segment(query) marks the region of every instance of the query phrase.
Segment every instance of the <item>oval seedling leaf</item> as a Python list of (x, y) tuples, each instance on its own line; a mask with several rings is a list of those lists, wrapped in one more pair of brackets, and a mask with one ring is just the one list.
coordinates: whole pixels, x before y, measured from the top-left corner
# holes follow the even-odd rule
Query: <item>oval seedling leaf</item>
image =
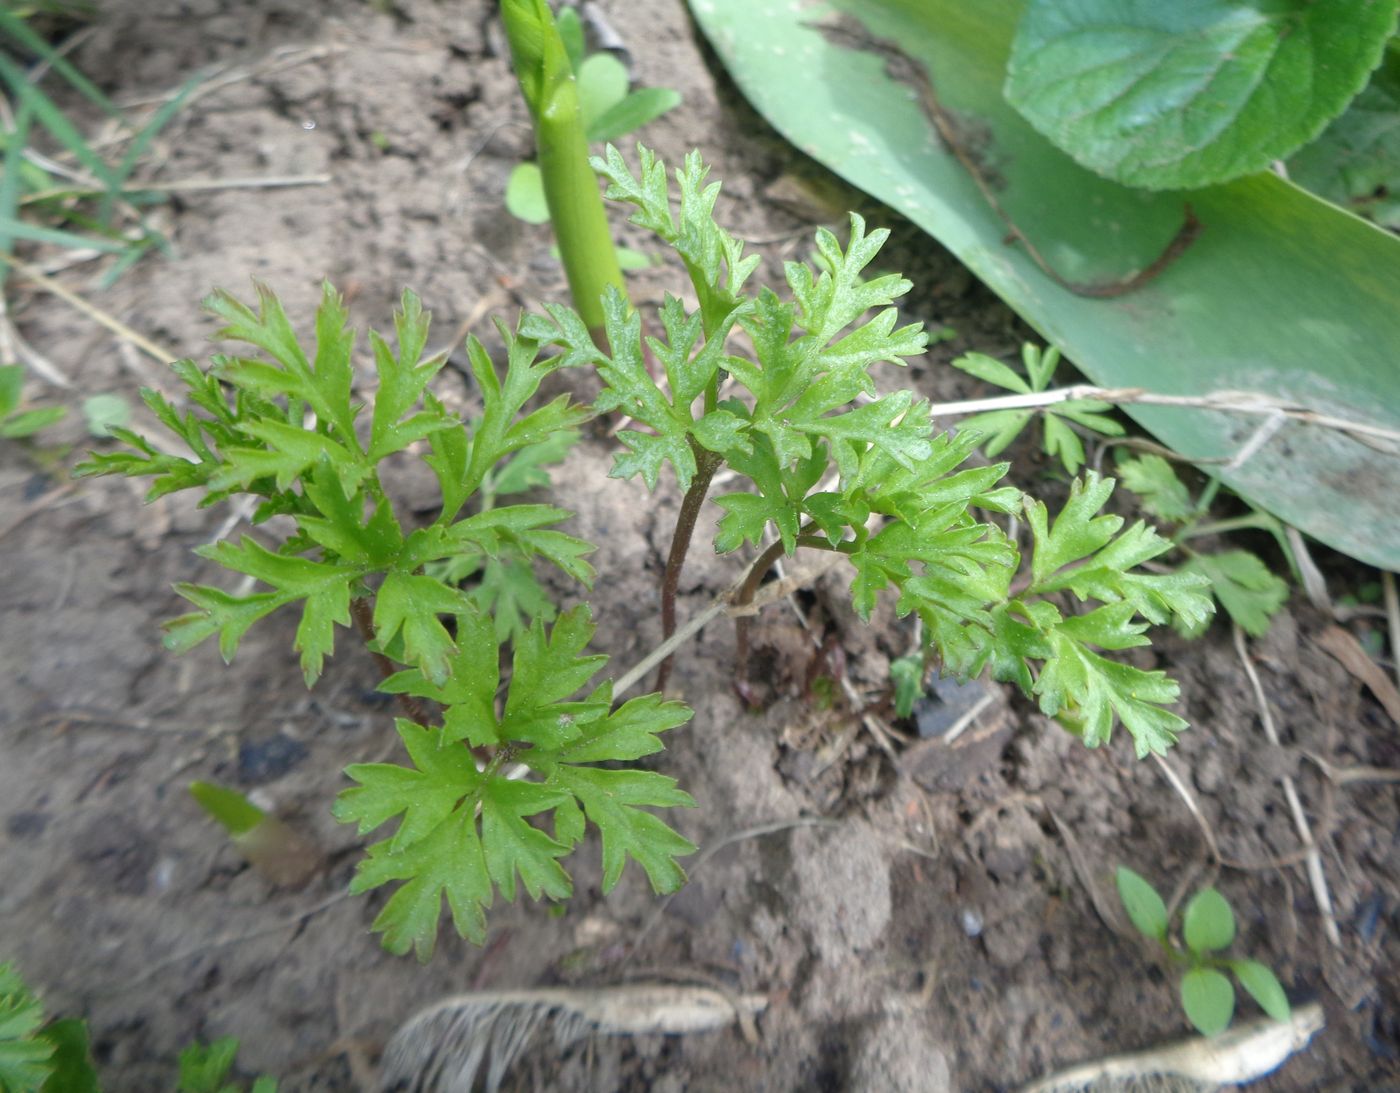
[(628, 95), (592, 120), (587, 129), (587, 138), (590, 144), (613, 141), (640, 128), (681, 103), (681, 95), (672, 89), (660, 88), (643, 88)]
[(1139, 874), (1120, 866), (1116, 873), (1116, 881), (1120, 898), (1135, 928), (1145, 936), (1160, 941), (1165, 939), (1167, 924), (1167, 913), (1164, 901), (1152, 885)]
[(1227, 977), (1217, 970), (1209, 968), (1198, 968), (1190, 971), (1183, 978), (1180, 991), (1184, 1009), (1193, 1026), (1205, 1036), (1217, 1035), (1228, 1027), (1233, 1015), (1235, 1000), (1234, 988)]
[(1283, 988), (1271, 970), (1262, 963), (1252, 960), (1237, 960), (1229, 964), (1240, 984), (1259, 1005), (1264, 1012), (1276, 1021), (1285, 1022), (1291, 1018), (1291, 1008)]
[(583, 126), (586, 132), (591, 131), (594, 123), (626, 97), (630, 80), (626, 68), (612, 53), (600, 52), (587, 57), (577, 69), (579, 103)]
[(1123, 184), (1153, 189), (1188, 189), (1220, 183), (1263, 170), (1315, 137), (1364, 88), (1395, 25), (1396, 0), (1325, 0), (1243, 5), (1235, 0), (1207, 0), (1183, 5), (1151, 0), (1031, 0), (1014, 36), (1006, 89), (1007, 99), (1032, 125), (1085, 167)]
[(550, 217), (540, 169), (535, 162), (521, 162), (513, 168), (508, 180), (505, 196), (506, 209), (518, 219), (531, 224), (543, 224), (549, 222)]
[(1200, 953), (1224, 949), (1233, 941), (1236, 930), (1234, 914), (1225, 898), (1214, 888), (1205, 888), (1196, 894), (1187, 905), (1184, 915), (1183, 930), (1186, 943), (1193, 952)]

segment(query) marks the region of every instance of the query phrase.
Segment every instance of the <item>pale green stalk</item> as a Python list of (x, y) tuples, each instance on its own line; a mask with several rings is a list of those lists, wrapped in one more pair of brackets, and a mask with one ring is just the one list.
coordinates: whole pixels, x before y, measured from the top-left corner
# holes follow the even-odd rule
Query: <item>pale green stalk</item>
[(601, 300), (609, 284), (626, 294), (596, 177), (591, 167), (574, 74), (553, 16), (545, 0), (502, 0), (502, 16), (521, 89), (534, 121), (538, 158), (548, 208), (575, 306), (597, 343), (602, 346), (603, 317)]

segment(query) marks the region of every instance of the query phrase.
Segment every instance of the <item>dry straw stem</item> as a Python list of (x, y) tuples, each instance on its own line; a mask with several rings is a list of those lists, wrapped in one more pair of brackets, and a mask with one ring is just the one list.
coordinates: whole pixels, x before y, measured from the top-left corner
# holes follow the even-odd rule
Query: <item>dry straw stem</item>
[(1069, 1069), (1023, 1087), (1021, 1093), (1065, 1093), (1090, 1089), (1144, 1089), (1152, 1079), (1175, 1078), (1210, 1088), (1248, 1083), (1272, 1073), (1292, 1055), (1304, 1048), (1325, 1023), (1321, 1007), (1315, 1003), (1294, 1009), (1289, 1021), (1280, 1023), (1268, 1018), (1240, 1025), (1214, 1037), (1196, 1037), (1161, 1048), (1110, 1057)]
[(1384, 570), (1381, 574), (1384, 607), (1387, 621), (1390, 649), (1396, 683), (1400, 686), (1400, 601), (1397, 597), (1395, 574)]
[[(1280, 780), (1300, 839), (1305, 849), (1305, 862), (1317, 906), (1323, 918), (1324, 931), (1330, 943), (1335, 947), (1341, 948), (1341, 939), (1330, 894), (1317, 845), (1314, 839), (1310, 824), (1301, 804), (1293, 777), (1286, 773)], [(1244, 632), (1236, 623), (1233, 627), (1234, 643), (1240, 660), (1253, 689), (1262, 725), (1269, 741), (1276, 747), (1280, 746), (1280, 741), (1261, 681), (1250, 657)]]
[(14, 257), (0, 254), (0, 263), (6, 264), (22, 277), (45, 291), (51, 293), (161, 364), (168, 364), (177, 359), (178, 355), (160, 346), (106, 312), (71, 291), (39, 270)]
[[(997, 410), (1032, 409), (1075, 400), (1096, 400), (1119, 404), (1137, 404), (1169, 406), (1289, 419), (1338, 431), (1389, 454), (1400, 452), (1400, 430), (1330, 415), (1258, 392), (1222, 390), (1199, 396), (1171, 395), (1151, 392), (1141, 388), (1107, 388), (1090, 385), (1075, 385), (1046, 391), (938, 404), (931, 408), (935, 417), (962, 416)], [(1270, 431), (1261, 435), (1260, 447), (1279, 426), (1266, 424)]]

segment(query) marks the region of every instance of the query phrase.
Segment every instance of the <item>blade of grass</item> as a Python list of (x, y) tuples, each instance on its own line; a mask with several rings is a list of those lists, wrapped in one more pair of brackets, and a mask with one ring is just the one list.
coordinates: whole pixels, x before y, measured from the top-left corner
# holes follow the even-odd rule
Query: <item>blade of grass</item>
[(28, 105), (33, 112), (34, 118), (96, 178), (109, 188), (116, 189), (119, 184), (112, 168), (95, 153), (80, 132), (55, 104), (29, 81), (24, 71), (0, 51), (0, 79), (10, 86), (11, 91), (21, 105)]
[[(3, 227), (6, 222), (17, 221), (18, 206), (22, 182), (23, 149), (27, 143), (32, 113), (27, 104), (22, 104), (14, 117), (14, 128), (8, 135), (3, 164), (3, 173), (0, 177), (0, 253), (9, 254), (12, 250), (14, 235)], [(8, 271), (7, 267), (0, 269), (0, 287), (2, 287)]]
[[(10, 216), (0, 214), (0, 241), (19, 239), (52, 244), (71, 249), (91, 249), (111, 253), (123, 253), (129, 246), (128, 242), (80, 235), (59, 229), (30, 224)], [(0, 254), (8, 255), (11, 248), (7, 245), (0, 248)]]
[(39, 35), (29, 28), (21, 16), (5, 7), (0, 7), (0, 32), (9, 36), (46, 62), (80, 93), (97, 107), (113, 118), (122, 119), (122, 113), (105, 95), (57, 50)]
[(199, 73), (184, 83), (176, 94), (161, 106), (136, 134), (116, 169), (114, 186), (104, 195), (102, 205), (102, 220), (108, 219), (112, 205), (154, 138), (182, 107), (190, 96), (205, 80), (205, 74)]

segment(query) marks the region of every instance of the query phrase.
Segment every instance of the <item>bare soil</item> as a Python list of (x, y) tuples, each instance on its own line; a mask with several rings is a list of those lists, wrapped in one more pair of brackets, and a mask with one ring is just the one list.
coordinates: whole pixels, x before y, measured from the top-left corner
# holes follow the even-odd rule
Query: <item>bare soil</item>
[[(1131, 938), (1115, 935), (1094, 912), (1091, 886), (1112, 901), (1112, 868), (1124, 862), (1170, 891), (1214, 880), (1239, 912), (1242, 951), (1272, 963), (1295, 1001), (1320, 1000), (1328, 1026), (1266, 1089), (1400, 1089), (1400, 805), (1394, 784), (1327, 779), (1324, 766), (1400, 768), (1400, 728), (1314, 639), (1330, 622), (1300, 595), (1251, 651), (1285, 744), (1265, 743), (1255, 698), (1224, 623), (1192, 644), (1165, 633), (1145, 657), (1181, 680), (1183, 713), (1194, 725), (1168, 763), (1190, 788), (1228, 866), (1212, 869), (1202, 830), (1156, 764), (1134, 762), (1127, 740), (1093, 752), (1000, 690), (959, 746), (899, 741), (888, 755), (817, 679), (835, 669), (812, 653), (812, 636), (832, 650), (863, 701), (875, 702), (913, 632), (887, 609), (868, 630), (853, 620), (838, 576), (821, 577), (797, 598), (812, 633), (782, 604), (763, 616), (756, 655), (765, 710), (747, 713), (733, 693), (733, 627), (711, 625), (679, 656), (673, 686), (697, 711), (656, 762), (698, 799), (677, 825), (702, 847), (746, 833), (704, 861), (663, 913), (636, 869), (604, 900), (595, 845), (576, 856), (577, 893), (560, 917), (535, 904), (496, 906), (484, 949), (445, 936), (428, 967), (383, 953), (368, 927), (382, 899), (343, 898), (361, 840), (328, 815), (345, 764), (393, 755), (391, 720), (371, 659), (350, 638), (311, 694), (289, 650), (295, 620), (280, 616), (253, 630), (228, 668), (211, 645), (177, 659), (161, 649), (159, 623), (183, 610), (173, 582), (226, 580), (190, 550), (233, 528), (228, 511), (174, 496), (143, 508), (137, 483), (67, 479), (86, 439), (78, 406), (87, 394), (175, 388), (165, 373), (59, 302), (12, 278), (8, 302), (22, 332), (76, 382), (73, 390), (31, 385), (36, 402), (73, 408), (37, 445), (0, 444), (0, 848), (0, 959), (13, 959), (55, 1012), (87, 1017), (107, 1090), (169, 1089), (179, 1048), (195, 1038), (240, 1037), (243, 1069), (279, 1075), (285, 1091), (362, 1089), (388, 1036), (419, 1007), (462, 989), (605, 984), (660, 975), (717, 982), (770, 999), (752, 1043), (733, 1030), (681, 1038), (604, 1039), (557, 1054), (546, 1040), (514, 1078), (521, 1088), (703, 1090), (1003, 1089), (1062, 1066), (1187, 1035), (1172, 981)], [(359, 326), (386, 326), (401, 288), (411, 285), (435, 314), (435, 345), (466, 324), (491, 343), (489, 315), (566, 297), (547, 231), (513, 221), (501, 207), (505, 179), (532, 139), (487, 2), (294, 3), (289, 0), (111, 0), (75, 58), (102, 86), (127, 99), (170, 91), (201, 65), (239, 65), (246, 75), (201, 97), (164, 132), (155, 171), (164, 179), (329, 174), (326, 185), (186, 193), (157, 215), (173, 246), (102, 289), (88, 266), (61, 280), (178, 355), (203, 356), (213, 325), (196, 306), (208, 289), (266, 280), (305, 325), (326, 277), (348, 294)], [(685, 103), (642, 135), (671, 162), (699, 146), (724, 184), (721, 216), (765, 256), (760, 274), (780, 283), (782, 260), (806, 253), (816, 215), (781, 199), (795, 180), (821, 177), (762, 124), (708, 57), (678, 0), (602, 4), (626, 39), (641, 83), (680, 89)], [(590, 436), (556, 475), (552, 499), (579, 513), (569, 531), (597, 543), (599, 644), (621, 671), (658, 641), (657, 585), (679, 496), (607, 478), (614, 441)], [(905, 374), (888, 376), (937, 401), (982, 390), (945, 362), (969, 348), (1007, 356), (1027, 331), (957, 263), (896, 215), (836, 186), (838, 198), (895, 231), (884, 265), (914, 278), (908, 314), (954, 332)], [(195, 777), (238, 785), (318, 843), (326, 865), (305, 887), (278, 890), (248, 868), (184, 792)], [(1327, 942), (1278, 778), (1293, 773), (1322, 851), (1343, 944)], [(683, 580), (682, 616), (702, 609), (743, 563), (696, 552)], [(1020, 483), (1060, 491), (1063, 482), (1023, 444)], [(673, 266), (634, 276), (640, 301), (682, 287)], [(1337, 593), (1371, 578), (1345, 559), (1324, 559)], [(469, 410), (475, 393), (449, 369), (444, 394)]]

